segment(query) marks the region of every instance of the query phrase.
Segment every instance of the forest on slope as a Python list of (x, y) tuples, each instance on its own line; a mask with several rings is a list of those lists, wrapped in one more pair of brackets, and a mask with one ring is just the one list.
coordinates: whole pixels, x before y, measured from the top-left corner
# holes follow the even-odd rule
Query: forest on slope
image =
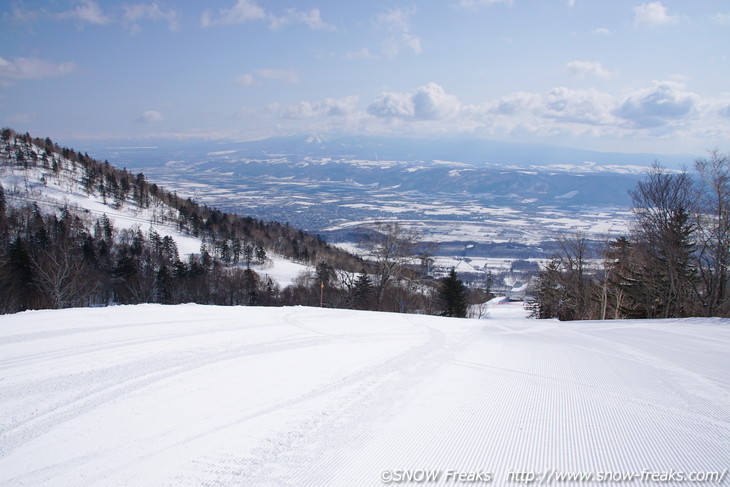
[[(147, 181), (143, 173), (134, 174), (71, 149), (59, 147), (48, 138), (39, 139), (4, 128), (0, 140), (0, 168), (24, 170), (25, 187), (0, 187), (0, 312), (5, 313), (29, 309), (153, 302), (166, 303), (195, 302), (207, 304), (306, 304), (312, 291), (293, 288), (282, 292), (275, 283), (261, 278), (249, 265), (255, 261), (263, 261), (271, 254), (316, 267), (326, 274), (334, 274), (335, 269), (352, 274), (368, 267), (362, 259), (329, 245), (320, 238), (287, 225), (224, 212), (179, 196)], [(155, 221), (202, 240), (200, 251), (185, 258), (179, 254), (174, 238), (151, 231), (115, 228), (113, 220), (105, 214), (94, 214), (68, 204), (60, 206), (28, 191), (34, 182), (45, 185), (52, 182), (70, 189), (79, 188), (88, 198), (97, 198), (111, 209), (129, 206), (139, 209), (152, 209)]]

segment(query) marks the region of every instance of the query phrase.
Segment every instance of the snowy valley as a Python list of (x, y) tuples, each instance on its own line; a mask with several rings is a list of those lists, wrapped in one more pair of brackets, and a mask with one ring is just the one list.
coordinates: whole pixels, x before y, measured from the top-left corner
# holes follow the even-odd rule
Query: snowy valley
[[(96, 144), (93, 154), (142, 170), (178, 193), (226, 210), (289, 223), (324, 236), (331, 242), (357, 243), (358, 235), (375, 221), (398, 221), (422, 232), (424, 239), (440, 244), (441, 255), (454, 255), (454, 249), (469, 244), (482, 244), (469, 253), (469, 257), (520, 257), (510, 246), (520, 246), (521, 254), (537, 258), (548, 256), (556, 236), (581, 232), (598, 241), (625, 232), (630, 216), (628, 190), (635, 185), (655, 157), (647, 154), (611, 154), (546, 147), (525, 147), (464, 140), (430, 140), (375, 137), (323, 138), (283, 137), (250, 142), (185, 144), (171, 147), (164, 145), (142, 148), (106, 147)], [(674, 155), (665, 162), (675, 166), (681, 158)]]

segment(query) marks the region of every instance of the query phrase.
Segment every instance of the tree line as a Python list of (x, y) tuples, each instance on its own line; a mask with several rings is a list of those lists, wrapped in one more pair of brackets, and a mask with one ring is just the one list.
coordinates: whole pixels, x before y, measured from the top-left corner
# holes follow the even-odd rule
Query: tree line
[(730, 317), (730, 156), (716, 150), (695, 162), (695, 173), (670, 171), (655, 164), (631, 192), (634, 218), (629, 234), (609, 241), (597, 255), (585, 236), (562, 239), (560, 252), (542, 267), (534, 290), (533, 315), (539, 318), (555, 317), (561, 320), (642, 318), (673, 318), (695, 316)]
[[(42, 184), (56, 183), (71, 190), (79, 187), (89, 196), (94, 196), (115, 209), (126, 205), (152, 213), (155, 224), (173, 226), (176, 231), (201, 239), (200, 252), (181, 259), (174, 238), (160, 235), (152, 228), (116, 228), (106, 214), (41, 201), (28, 187), (0, 188), (0, 312), (7, 313), (28, 309), (146, 303), (173, 304), (187, 302), (224, 305), (324, 305), (333, 307), (464, 316), (465, 307), (447, 305), (439, 292), (440, 284), (434, 281), (423, 267), (432, 250), (420, 243), (419, 236), (393, 223), (381, 224), (368, 235), (369, 260), (365, 260), (324, 242), (321, 238), (277, 222), (267, 222), (220, 211), (169, 192), (147, 181), (143, 173), (133, 174), (54, 143), (49, 138), (40, 139), (5, 128), (1, 132), (0, 165), (24, 169), (26, 174), (35, 169)], [(254, 265), (262, 266), (272, 253), (313, 268), (284, 289), (254, 270)]]

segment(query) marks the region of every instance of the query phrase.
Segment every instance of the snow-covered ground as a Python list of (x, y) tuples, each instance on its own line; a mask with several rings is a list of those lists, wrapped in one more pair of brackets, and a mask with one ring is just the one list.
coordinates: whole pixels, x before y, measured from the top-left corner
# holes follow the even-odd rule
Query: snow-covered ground
[[(54, 175), (50, 169), (36, 168), (26, 170), (17, 166), (0, 166), (0, 181), (5, 189), (9, 204), (17, 206), (26, 204), (35, 203), (45, 212), (57, 212), (65, 205), (78, 209), (81, 214), (87, 214), (93, 221), (106, 215), (115, 229), (139, 229), (147, 236), (152, 229), (162, 237), (168, 236), (174, 239), (180, 255), (183, 260), (190, 254), (199, 254), (202, 240), (198, 238), (179, 231), (171, 222), (162, 222), (164, 215), (177, 212), (156, 201), (150, 208), (141, 208), (134, 202), (128, 201), (120, 208), (115, 208), (108, 203), (98, 194), (87, 195), (80, 183), (80, 175), (66, 171), (59, 176)], [(264, 266), (254, 264), (253, 269), (264, 278), (270, 278), (284, 288), (294, 283), (298, 275), (312, 267), (290, 261), (280, 256), (271, 255)], [(45, 184), (39, 183), (43, 177)]]
[[(545, 485), (578, 485), (557, 479), (566, 472), (594, 476), (580, 485), (604, 485), (598, 475), (638, 475), (612, 485), (690, 485), (676, 476), (726, 471), (730, 463), (730, 322), (710, 319), (563, 323), (525, 319), (521, 306), (494, 302), (488, 320), (471, 320), (312, 308), (269, 308), (147, 305), (28, 312), (0, 317), (0, 485), (67, 486), (374, 486), (408, 477), (422, 478), (425, 469), (439, 478), (432, 485), (502, 485), (516, 485), (532, 479)], [(674, 481), (659, 482), (661, 475), (673, 475)], [(729, 485), (730, 472), (718, 484)]]

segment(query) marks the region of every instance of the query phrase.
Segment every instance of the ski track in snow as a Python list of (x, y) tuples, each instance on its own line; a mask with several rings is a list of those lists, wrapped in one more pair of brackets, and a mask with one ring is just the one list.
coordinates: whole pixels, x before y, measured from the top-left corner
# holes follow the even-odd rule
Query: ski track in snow
[[(722, 471), (730, 466), (730, 323), (711, 319), (563, 323), (516, 319), (507, 307), (493, 308), (494, 319), (474, 320), (308, 308), (266, 308), (140, 305), (105, 308), (29, 312), (0, 317), (0, 485), (107, 486), (277, 486), (282, 485), (381, 486), (380, 473), (388, 468), (493, 472), (493, 485), (515, 485), (508, 478), (509, 471), (562, 472)], [(729, 473), (721, 485), (730, 485)]]

